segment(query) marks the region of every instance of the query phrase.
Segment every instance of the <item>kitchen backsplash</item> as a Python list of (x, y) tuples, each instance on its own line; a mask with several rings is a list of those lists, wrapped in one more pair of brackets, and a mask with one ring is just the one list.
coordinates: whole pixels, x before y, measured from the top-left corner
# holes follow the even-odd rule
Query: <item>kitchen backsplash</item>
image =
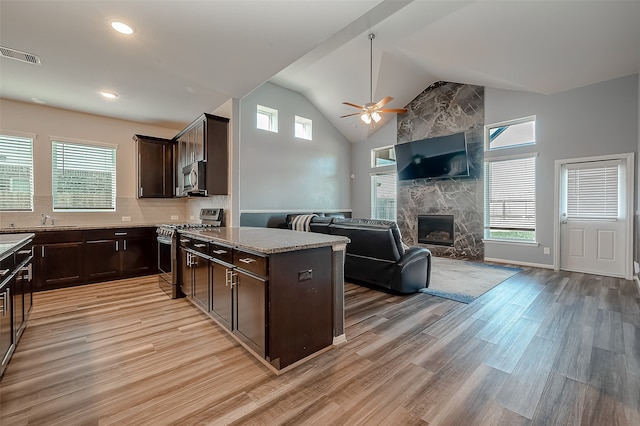
[(60, 226), (69, 225), (130, 225), (134, 224), (147, 225), (153, 225), (163, 223), (169, 223), (200, 222), (198, 216), (200, 209), (205, 207), (224, 208), (226, 216), (229, 203), (229, 196), (219, 196), (196, 198), (159, 199), (143, 199), (119, 197), (116, 200), (116, 212), (52, 212), (52, 198), (48, 196), (34, 196), (34, 212), (0, 212), (0, 228), (9, 228), (13, 223), (16, 228), (30, 227), (40, 225), (42, 213), (55, 219), (55, 224)]

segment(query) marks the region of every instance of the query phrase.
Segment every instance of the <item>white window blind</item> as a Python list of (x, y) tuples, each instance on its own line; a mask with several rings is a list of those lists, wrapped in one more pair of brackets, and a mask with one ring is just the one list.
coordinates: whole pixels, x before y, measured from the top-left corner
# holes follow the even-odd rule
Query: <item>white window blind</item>
[(116, 188), (116, 152), (115, 148), (75, 143), (52, 141), (52, 162), (53, 206), (54, 210), (115, 210)]
[(0, 211), (33, 211), (33, 142), (32, 138), (17, 137), (6, 135), (0, 135)]
[(535, 157), (520, 158), (494, 161), (486, 163), (486, 172), (485, 199), (489, 201), (487, 214), (488, 220), (487, 227), (490, 231), (488, 236), (500, 238), (534, 240), (535, 236), (536, 219), (535, 210), (536, 203), (535, 184)]
[(618, 218), (619, 172), (619, 162), (614, 161), (610, 162), (587, 163), (567, 165), (567, 218), (598, 218), (613, 219)]
[(385, 174), (372, 175), (372, 211), (371, 218), (376, 219), (395, 221), (396, 219), (397, 181), (397, 173), (385, 173)]

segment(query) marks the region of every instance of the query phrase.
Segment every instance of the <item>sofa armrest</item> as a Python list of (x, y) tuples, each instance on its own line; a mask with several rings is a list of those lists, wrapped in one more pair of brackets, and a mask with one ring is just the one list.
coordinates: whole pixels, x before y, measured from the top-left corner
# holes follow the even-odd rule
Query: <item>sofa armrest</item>
[(407, 249), (402, 257), (398, 262), (398, 266), (402, 267), (414, 261), (414, 260), (427, 257), (430, 261), (431, 256), (431, 252), (427, 249), (423, 247), (412, 246)]

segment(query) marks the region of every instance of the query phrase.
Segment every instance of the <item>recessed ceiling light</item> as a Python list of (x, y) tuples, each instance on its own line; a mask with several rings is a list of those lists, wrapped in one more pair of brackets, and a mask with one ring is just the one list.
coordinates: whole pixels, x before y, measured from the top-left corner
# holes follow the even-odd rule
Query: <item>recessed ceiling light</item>
[(121, 21), (117, 20), (110, 20), (109, 22), (112, 28), (116, 31), (123, 34), (128, 35), (133, 34), (135, 29), (131, 26)]
[(104, 97), (108, 99), (114, 99), (118, 98), (118, 94), (114, 92), (108, 91), (101, 91), (100, 94)]

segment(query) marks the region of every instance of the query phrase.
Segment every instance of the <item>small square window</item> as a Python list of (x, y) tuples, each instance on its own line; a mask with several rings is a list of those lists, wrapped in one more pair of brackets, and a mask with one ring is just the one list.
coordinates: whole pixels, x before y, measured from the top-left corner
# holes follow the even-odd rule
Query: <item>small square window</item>
[(389, 146), (387, 147), (372, 149), (371, 154), (372, 162), (371, 166), (374, 167), (392, 166), (396, 164), (395, 150), (393, 146)]
[(278, 111), (274, 109), (260, 105), (257, 105), (257, 128), (277, 133), (278, 131)]
[(312, 120), (299, 116), (295, 116), (295, 137), (304, 139), (308, 140), (312, 140)]

